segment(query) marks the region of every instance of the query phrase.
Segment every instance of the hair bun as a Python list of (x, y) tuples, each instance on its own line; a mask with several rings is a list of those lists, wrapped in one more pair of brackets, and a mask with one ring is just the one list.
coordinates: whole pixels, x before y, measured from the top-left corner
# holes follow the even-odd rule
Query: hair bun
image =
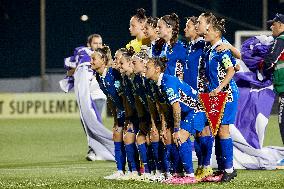
[(105, 53), (103, 54), (107, 54), (111, 51), (110, 50), (109, 46), (105, 45), (100, 49)]
[(217, 21), (219, 28), (219, 29), (222, 33), (226, 33), (225, 26), (225, 19), (221, 18), (218, 18)]
[(225, 21), (226, 23), (225, 19), (221, 19), (220, 21), (219, 19), (219, 24), (223, 26), (225, 26)]
[(170, 18), (174, 20), (179, 20), (179, 18), (177, 14), (175, 13), (171, 13)]
[(146, 13), (145, 9), (141, 8), (138, 8), (136, 11), (137, 15), (141, 15), (145, 16), (145, 11)]
[(140, 8), (136, 10), (136, 15), (135, 15), (138, 19), (139, 20), (145, 20), (146, 19), (146, 15), (144, 14), (146, 13), (145, 9), (141, 8)]

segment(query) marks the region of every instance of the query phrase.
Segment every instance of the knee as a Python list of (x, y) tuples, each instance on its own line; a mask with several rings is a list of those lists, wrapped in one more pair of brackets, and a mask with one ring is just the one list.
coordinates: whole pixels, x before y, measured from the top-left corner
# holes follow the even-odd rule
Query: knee
[(230, 125), (221, 125), (218, 131), (218, 135), (221, 139), (224, 138), (229, 138), (230, 137), (229, 126)]
[(164, 138), (164, 142), (167, 146), (167, 144), (172, 144), (173, 143), (172, 139), (173, 140), (171, 131), (169, 130), (167, 130), (165, 134), (166, 137)]
[(139, 132), (136, 137), (136, 140), (137, 144), (142, 144), (146, 142), (146, 136)]
[(122, 127), (114, 127), (113, 130), (113, 140), (116, 142), (121, 142), (123, 139)]
[(188, 138), (190, 137), (190, 133), (182, 129), (180, 132), (180, 139), (181, 143), (187, 142)]
[(151, 129), (150, 136), (151, 141), (156, 142), (160, 141), (159, 140), (159, 133), (157, 129)]
[(208, 126), (204, 127), (204, 128), (201, 133), (201, 136), (210, 136), (211, 134), (210, 128), (211, 127)]
[(132, 133), (126, 132), (123, 137), (123, 140), (125, 144), (131, 144), (135, 142), (135, 137), (134, 133)]

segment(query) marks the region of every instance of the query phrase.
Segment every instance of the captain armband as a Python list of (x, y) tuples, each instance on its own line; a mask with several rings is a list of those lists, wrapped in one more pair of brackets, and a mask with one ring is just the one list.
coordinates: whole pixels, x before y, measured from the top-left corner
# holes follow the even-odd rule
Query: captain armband
[(222, 56), (222, 62), (226, 70), (227, 69), (230, 67), (233, 67), (234, 66), (230, 58), (227, 54), (226, 54)]

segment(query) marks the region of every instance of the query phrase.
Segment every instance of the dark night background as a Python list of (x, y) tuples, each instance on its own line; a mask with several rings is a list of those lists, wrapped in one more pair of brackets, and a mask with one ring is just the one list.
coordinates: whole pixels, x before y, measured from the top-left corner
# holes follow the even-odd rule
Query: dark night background
[[(63, 71), (63, 58), (71, 55), (75, 47), (85, 44), (87, 36), (92, 33), (98, 33), (102, 35), (105, 43), (115, 50), (125, 45), (128, 41), (132, 39), (128, 30), (129, 20), (137, 8), (142, 7), (147, 10), (147, 15), (152, 15), (152, 4), (151, 0), (82, 0), (52, 0), (46, 0), (46, 33), (47, 72), (58, 72)], [(0, 78), (23, 77), (37, 76), (40, 75), (40, 0), (0, 0)], [(244, 22), (259, 30), (262, 30), (262, 0), (187, 0), (186, 2), (196, 5), (205, 9), (209, 9), (232, 19), (227, 22), (227, 34), (224, 36), (232, 43), (234, 43), (234, 34), (236, 30), (254, 30), (238, 23)], [(158, 0), (157, 11), (157, 16), (162, 16), (175, 11), (180, 17), (181, 21), (180, 35), (184, 35), (183, 30), (185, 23), (184, 17), (193, 16), (197, 16), (204, 11), (191, 7), (187, 6), (180, 1), (172, 0)], [(268, 0), (268, 18), (273, 18), (276, 12), (283, 13), (284, 7), (284, 3), (280, 3), (280, 0)], [(82, 22), (79, 17), (84, 14), (88, 15), (90, 19), (86, 22)]]

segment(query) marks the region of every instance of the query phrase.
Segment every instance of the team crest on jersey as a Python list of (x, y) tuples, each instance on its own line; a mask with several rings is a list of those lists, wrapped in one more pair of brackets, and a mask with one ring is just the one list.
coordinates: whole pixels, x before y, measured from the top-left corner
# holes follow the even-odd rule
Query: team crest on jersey
[(114, 85), (115, 87), (116, 88), (120, 88), (121, 84), (120, 81), (115, 81)]
[(170, 101), (176, 98), (177, 98), (177, 96), (172, 88), (168, 88), (166, 91), (166, 93)]

